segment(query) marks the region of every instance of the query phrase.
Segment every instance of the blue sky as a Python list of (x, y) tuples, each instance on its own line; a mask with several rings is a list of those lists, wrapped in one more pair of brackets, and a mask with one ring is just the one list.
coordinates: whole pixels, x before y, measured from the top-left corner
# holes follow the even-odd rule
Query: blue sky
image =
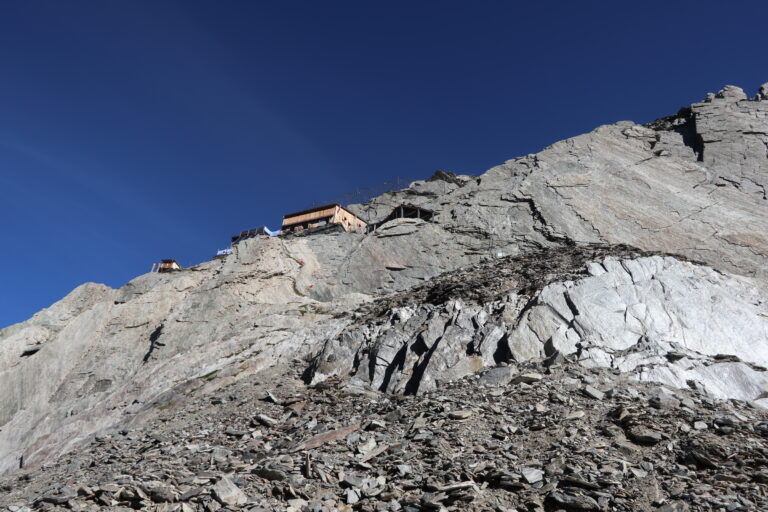
[(236, 232), (263, 224), (276, 228), (283, 214), (397, 177), (422, 179), (439, 169), (471, 174), (606, 123), (627, 119), (644, 122), (672, 113), (729, 83), (743, 86), (750, 95), (768, 78), (765, 51), (766, 2), (478, 2), (108, 1), (22, 1), (0, 4), (0, 327), (21, 321), (89, 280), (117, 287), (150, 269), (152, 262), (172, 256), (186, 266), (209, 259)]

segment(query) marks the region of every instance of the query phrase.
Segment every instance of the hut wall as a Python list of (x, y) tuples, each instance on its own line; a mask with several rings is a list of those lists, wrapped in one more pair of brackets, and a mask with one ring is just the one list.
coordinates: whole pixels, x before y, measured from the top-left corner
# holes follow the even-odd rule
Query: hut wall
[(331, 222), (339, 223), (343, 225), (346, 231), (364, 231), (367, 224), (363, 221), (355, 216), (350, 212), (342, 208), (338, 208)]
[(296, 224), (300, 224), (318, 220), (326, 217), (330, 217), (334, 216), (339, 207), (332, 207), (330, 208), (308, 213), (301, 215), (283, 218), (283, 228)]

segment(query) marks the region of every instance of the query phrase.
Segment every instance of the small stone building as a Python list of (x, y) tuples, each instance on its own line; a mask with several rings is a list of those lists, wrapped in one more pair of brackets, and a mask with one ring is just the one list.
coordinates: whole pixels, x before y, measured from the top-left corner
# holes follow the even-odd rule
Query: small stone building
[(367, 232), (372, 232), (382, 225), (393, 220), (403, 218), (420, 219), (426, 221), (432, 221), (435, 213), (431, 210), (410, 204), (402, 204), (399, 206), (395, 207), (389, 215), (380, 221), (367, 226)]
[(323, 206), (288, 214), (283, 216), (282, 233), (293, 233), (313, 228), (334, 224), (340, 225), (345, 231), (352, 232), (364, 232), (366, 228), (367, 223), (360, 219), (351, 212), (338, 204)]
[(175, 259), (162, 259), (160, 263), (153, 264), (152, 272), (169, 272), (178, 271), (182, 270), (182, 268)]

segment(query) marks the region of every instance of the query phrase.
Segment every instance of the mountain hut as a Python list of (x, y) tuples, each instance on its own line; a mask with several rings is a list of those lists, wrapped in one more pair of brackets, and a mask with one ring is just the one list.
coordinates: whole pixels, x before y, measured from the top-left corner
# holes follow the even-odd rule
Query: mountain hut
[(282, 233), (292, 233), (328, 225), (333, 224), (337, 224), (343, 227), (346, 232), (358, 232), (365, 231), (367, 223), (360, 219), (350, 211), (338, 204), (331, 205), (323, 206), (284, 215), (283, 219), (282, 228)]

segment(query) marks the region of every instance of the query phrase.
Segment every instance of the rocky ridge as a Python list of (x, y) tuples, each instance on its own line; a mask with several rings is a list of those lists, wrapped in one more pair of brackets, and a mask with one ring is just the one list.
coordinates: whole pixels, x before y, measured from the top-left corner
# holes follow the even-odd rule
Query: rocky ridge
[(475, 251), (479, 254), (509, 254), (537, 248), (588, 243), (627, 244), (645, 250), (673, 253), (734, 273), (764, 278), (768, 248), (765, 186), (768, 173), (768, 104), (762, 92), (750, 100), (740, 88), (729, 86), (704, 101), (685, 108), (676, 115), (643, 125), (625, 121), (599, 127), (591, 132), (556, 143), (535, 154), (512, 159), (475, 178), (467, 176), (445, 178), (444, 174), (397, 192), (385, 194), (368, 204), (350, 207), (368, 220), (383, 219), (393, 206), (405, 202), (435, 210), (438, 223), (447, 233), (443, 241), (447, 251)]
[[(762, 431), (759, 407), (768, 392), (768, 300), (765, 259), (768, 254), (765, 180), (768, 175), (768, 102), (763, 90), (751, 100), (739, 88), (727, 87), (720, 93), (646, 126), (623, 121), (550, 146), (539, 153), (511, 160), (477, 177), (441, 173), (352, 208), (371, 222), (385, 217), (393, 207), (406, 202), (434, 210), (433, 220), (395, 219), (368, 235), (335, 232), (314, 236), (245, 240), (234, 247), (233, 254), (178, 273), (142, 275), (118, 290), (89, 283), (27, 321), (0, 331), (0, 471), (19, 471), (38, 483), (7, 484), (7, 490), (23, 507), (136, 506), (204, 510), (245, 505), (220, 499), (227, 492), (241, 500), (234, 477), (217, 472), (200, 500), (156, 501), (142, 485), (133, 485), (126, 495), (86, 490), (71, 504), (78, 482), (93, 485), (96, 471), (61, 487), (61, 464), (36, 474), (35, 469), (105, 432), (138, 462), (137, 439), (118, 432), (142, 432), (143, 425), (198, 425), (191, 414), (172, 415), (221, 395), (222, 391), (270, 374), (281, 384), (278, 370), (297, 363), (306, 381), (372, 405), (395, 400), (391, 393), (415, 394), (412, 407), (427, 407), (431, 396), (448, 393), (459, 379), (474, 385), (473, 375), (492, 367), (482, 386), (517, 390), (507, 368), (552, 371), (552, 387), (568, 391), (573, 373), (616, 379), (619, 398), (644, 411), (643, 399), (623, 394), (622, 387), (650, 390), (656, 381), (699, 397), (693, 411), (737, 409), (754, 433)], [(508, 496), (496, 506), (577, 509), (592, 501), (559, 501), (559, 482), (526, 501)], [(733, 500), (714, 488), (705, 490), (724, 507), (752, 507), (765, 492), (737, 490)], [(460, 495), (490, 482), (474, 475), (472, 485), (445, 479), (437, 488), (420, 486), (422, 492)], [(694, 495), (664, 494), (638, 502), (641, 491), (625, 503), (695, 503)], [(462, 509), (462, 501), (418, 499), (391, 506)], [(247, 502), (252, 507), (284, 507), (289, 499), (308, 500), (291, 490), (274, 502)], [(383, 507), (360, 490), (359, 503), (336, 503), (354, 508)], [(588, 497), (602, 509), (626, 504), (601, 498), (599, 488)], [(750, 459), (747, 481), (760, 483), (761, 462)], [(331, 403), (307, 389), (309, 408)], [(100, 449), (90, 450), (86, 464), (104, 464)], [(466, 424), (483, 432), (487, 417)], [(224, 403), (207, 403), (217, 414), (225, 414)], [(286, 456), (271, 444), (261, 454)], [(253, 487), (245, 495), (254, 499), (265, 488)], [(654, 452), (647, 461), (655, 465), (663, 454)], [(749, 442), (755, 453), (763, 453), (760, 442)], [(480, 510), (490, 502), (469, 500)]]

